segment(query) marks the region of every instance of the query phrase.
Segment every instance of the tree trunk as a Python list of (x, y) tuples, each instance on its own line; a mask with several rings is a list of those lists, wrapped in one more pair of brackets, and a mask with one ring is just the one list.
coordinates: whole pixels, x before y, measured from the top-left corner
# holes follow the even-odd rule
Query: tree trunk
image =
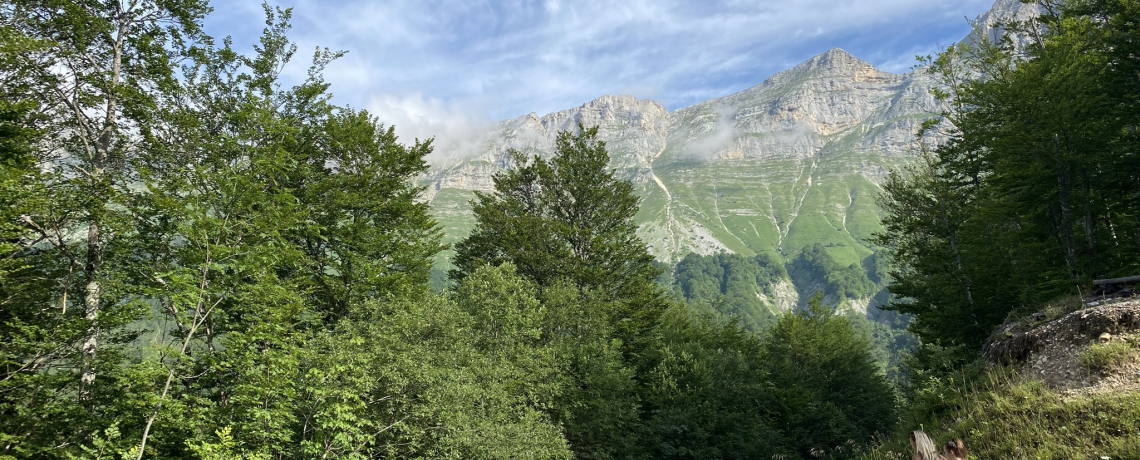
[(1057, 180), (1059, 188), (1060, 226), (1060, 233), (1066, 253), (1066, 263), (1070, 271), (1070, 276), (1075, 279), (1077, 274), (1076, 250), (1073, 237), (1073, 226), (1071, 197), (1072, 187), (1071, 173), (1069, 164), (1062, 158), (1060, 142), (1060, 136), (1055, 134), (1053, 139), (1054, 143), (1054, 158), (1056, 167)]
[(87, 260), (84, 270), (86, 274), (85, 300), (85, 317), (90, 323), (82, 345), (83, 357), (83, 365), (81, 373), (81, 395), (84, 400), (90, 399), (93, 385), (96, 375), (94, 368), (94, 361), (98, 345), (99, 335), (98, 316), (100, 308), (101, 294), (100, 286), (97, 276), (102, 263), (103, 248), (100, 238), (100, 226), (98, 221), (94, 220), (89, 224), (88, 237)]
[(1084, 230), (1086, 241), (1088, 261), (1094, 263), (1097, 259), (1097, 252), (1095, 234), (1095, 222), (1092, 211), (1091, 181), (1087, 169), (1082, 173), (1084, 185)]
[(974, 301), (972, 297), (972, 280), (966, 275), (960, 252), (957, 245), (956, 237), (956, 233), (953, 229), (951, 222), (949, 218), (945, 200), (940, 198), (938, 201), (942, 212), (942, 219), (947, 231), (950, 245), (955, 258), (956, 266), (960, 276), (964, 289), (965, 295), (969, 304), (973, 305)]
[(104, 181), (115, 134), (117, 130), (118, 90), (121, 81), (123, 50), (131, 19), (120, 1), (116, 3), (116, 15), (117, 27), (115, 31), (109, 86), (106, 90), (105, 113), (102, 125), (93, 143), (95, 147), (91, 161), (91, 171), (88, 179), (94, 193), (100, 194), (96, 203), (97, 208), (88, 210), (87, 258), (84, 270), (86, 275), (85, 298), (85, 317), (90, 323), (82, 345), (83, 359), (80, 396), (85, 400), (91, 399), (96, 373), (94, 366), (99, 344), (100, 333), (99, 318), (102, 296), (99, 279), (104, 253), (101, 217), (109, 203)]

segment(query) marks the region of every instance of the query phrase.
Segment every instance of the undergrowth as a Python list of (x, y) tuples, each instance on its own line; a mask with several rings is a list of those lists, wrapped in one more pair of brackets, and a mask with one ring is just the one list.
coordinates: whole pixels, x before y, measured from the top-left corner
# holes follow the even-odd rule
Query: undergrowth
[(1116, 340), (1103, 343), (1094, 343), (1090, 345), (1079, 354), (1079, 362), (1091, 371), (1102, 371), (1109, 370), (1122, 364), (1128, 360), (1137, 345), (1131, 340)]
[(923, 429), (939, 444), (958, 436), (965, 441), (973, 458), (992, 459), (1140, 459), (1140, 393), (1133, 392), (1065, 397), (1045, 387), (1040, 381), (1023, 379), (1008, 369), (993, 369), (983, 373), (977, 380), (969, 382), (958, 379), (932, 380), (925, 385), (933, 387), (920, 390), (915, 403), (923, 408), (926, 417), (911, 416), (900, 430), (856, 458), (871, 460), (911, 458), (908, 431)]

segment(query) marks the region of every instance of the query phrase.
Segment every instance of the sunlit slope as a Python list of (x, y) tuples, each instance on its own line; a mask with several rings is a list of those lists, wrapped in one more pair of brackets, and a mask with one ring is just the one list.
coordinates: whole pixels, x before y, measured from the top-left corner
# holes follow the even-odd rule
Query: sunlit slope
[[(875, 182), (849, 169), (850, 158), (841, 155), (801, 159), (747, 160), (716, 163), (681, 161), (655, 167), (654, 171), (671, 196), (671, 201), (660, 186), (645, 187), (642, 212), (637, 216), (642, 225), (642, 235), (658, 255), (670, 254), (679, 257), (690, 251), (706, 253), (724, 250), (748, 255), (763, 253), (791, 258), (805, 247), (817, 243), (832, 247), (839, 261), (845, 264), (856, 263), (869, 254), (867, 240), (878, 227), (878, 211), (874, 198), (879, 189)], [(894, 164), (897, 160), (880, 157), (873, 160), (886, 165)]]
[(878, 229), (878, 210), (874, 202), (880, 183), (892, 169), (912, 160), (925, 140), (916, 136), (922, 123), (940, 109), (930, 93), (931, 82), (923, 73), (895, 74), (883, 72), (837, 48), (817, 56), (744, 91), (668, 113), (659, 103), (623, 96), (607, 96), (579, 107), (539, 117), (533, 114), (500, 123), (477, 156), (435, 170), (427, 180), (433, 209), (451, 243), (469, 233), (473, 225), (468, 203), (475, 190), (490, 190), (492, 174), (509, 164), (509, 148), (547, 156), (553, 152), (553, 138), (558, 130), (575, 128), (578, 123), (599, 127), (618, 173), (634, 182), (643, 200), (638, 220), (641, 236), (657, 259), (674, 263), (689, 253), (708, 254), (724, 251), (748, 255), (764, 253), (778, 261), (790, 262), (803, 250), (818, 243), (841, 266), (857, 265), (872, 252), (867, 239)]

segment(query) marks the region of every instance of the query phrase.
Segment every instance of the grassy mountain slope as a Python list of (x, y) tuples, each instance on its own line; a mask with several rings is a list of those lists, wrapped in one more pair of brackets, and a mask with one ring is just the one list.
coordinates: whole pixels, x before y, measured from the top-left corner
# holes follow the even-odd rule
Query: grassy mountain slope
[[(929, 82), (920, 74), (894, 75), (879, 70), (836, 48), (745, 91), (670, 113), (654, 102), (625, 97), (604, 97), (577, 108), (537, 118), (534, 114), (503, 122), (481, 155), (438, 170), (425, 180), (435, 213), (451, 242), (462, 238), (473, 226), (468, 204), (475, 190), (489, 190), (493, 172), (509, 163), (508, 148), (547, 155), (553, 133), (580, 123), (598, 125), (612, 155), (612, 166), (635, 183), (643, 199), (639, 215), (640, 235), (658, 259), (673, 264), (689, 253), (708, 254), (724, 252), (746, 255), (765, 254), (782, 263), (789, 263), (805, 248), (820, 244), (841, 266), (858, 265), (874, 252), (865, 241), (878, 228), (877, 183), (891, 169), (909, 160), (918, 147), (917, 128), (938, 107), (928, 92)], [(770, 299), (768, 307), (786, 306), (801, 297), (793, 291), (792, 299)], [(811, 285), (797, 289), (810, 295)], [(859, 309), (865, 308), (867, 299), (859, 299)], [(445, 253), (438, 265), (447, 266)]]
[[(510, 165), (509, 149), (542, 155), (551, 154), (555, 133), (581, 125), (598, 126), (612, 158), (611, 166), (635, 184), (642, 198), (639, 233), (657, 259), (673, 265), (688, 254), (736, 253), (747, 256), (765, 254), (788, 265), (805, 249), (819, 244), (840, 267), (866, 265), (874, 250), (866, 241), (879, 227), (879, 211), (875, 203), (880, 183), (889, 171), (912, 160), (923, 145), (942, 141), (940, 136), (917, 137), (920, 125), (942, 109), (930, 92), (935, 82), (921, 69), (905, 74), (886, 73), (839, 49), (831, 49), (744, 91), (670, 112), (656, 102), (625, 96), (605, 96), (578, 107), (542, 116), (532, 114), (500, 122), (481, 142), (477, 155), (437, 167), (423, 179), (436, 216), (444, 228), (448, 243), (462, 239), (474, 225), (467, 203), (475, 190), (491, 190), (493, 172)], [(1025, 14), (1026, 7), (1015, 0), (1000, 0), (979, 19), (979, 33), (994, 34), (997, 19)], [(769, 307), (785, 306), (814, 291), (821, 279), (799, 282), (789, 297), (769, 299)], [(863, 311), (872, 299), (829, 299)], [(449, 253), (439, 255), (436, 266), (447, 267)]]

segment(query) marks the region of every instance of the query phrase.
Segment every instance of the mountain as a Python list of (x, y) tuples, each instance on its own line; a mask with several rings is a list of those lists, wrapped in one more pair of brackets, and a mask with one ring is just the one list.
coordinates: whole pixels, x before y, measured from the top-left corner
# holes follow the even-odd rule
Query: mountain
[(1000, 41), (1004, 37), (1008, 37), (1016, 49), (1021, 50), (1030, 42), (1031, 37), (1023, 32), (1017, 31), (1009, 32), (1006, 27), (1008, 23), (1013, 22), (1024, 24), (1033, 20), (1040, 15), (1042, 11), (1036, 3), (1027, 4), (1017, 0), (998, 0), (991, 8), (973, 21), (974, 31), (962, 41), (968, 43), (976, 43), (983, 37), (992, 42)]
[[(473, 221), (468, 203), (476, 190), (491, 190), (493, 173), (508, 165), (510, 148), (542, 155), (550, 154), (557, 131), (597, 125), (612, 157), (611, 166), (636, 185), (643, 199), (639, 215), (640, 233), (655, 258), (672, 264), (689, 254), (737, 253), (743, 255), (765, 254), (790, 266), (805, 249), (819, 245), (838, 267), (866, 267), (874, 252), (867, 239), (879, 228), (879, 211), (874, 199), (887, 172), (912, 160), (924, 144), (935, 145), (941, 138), (916, 136), (921, 125), (942, 110), (930, 91), (936, 83), (921, 69), (905, 74), (886, 73), (842, 50), (832, 49), (743, 91), (670, 112), (657, 102), (627, 96), (604, 96), (578, 107), (541, 116), (533, 113), (498, 123), (474, 157), (434, 170), (424, 179), (434, 211), (450, 241), (458, 241), (470, 231)], [(1022, 17), (1030, 6), (1011, 0), (999, 0), (992, 9), (979, 17), (972, 40), (998, 32), (1001, 18)], [(797, 276), (795, 269), (789, 271), (796, 287), (767, 290), (786, 293), (768, 302), (772, 309), (794, 305), (802, 294), (812, 293), (825, 282), (818, 276)], [(852, 299), (851, 305), (864, 311), (871, 299)]]

